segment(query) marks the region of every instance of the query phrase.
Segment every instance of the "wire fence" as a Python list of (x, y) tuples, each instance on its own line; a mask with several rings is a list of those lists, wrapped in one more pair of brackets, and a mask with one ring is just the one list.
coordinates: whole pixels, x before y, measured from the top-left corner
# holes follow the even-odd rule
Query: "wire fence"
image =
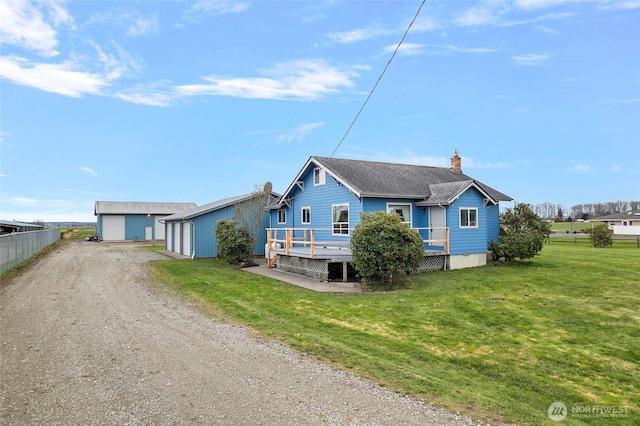
[(61, 237), (59, 229), (46, 230), (14, 233), (10, 234), (0, 235), (0, 275), (20, 264), (34, 255), (44, 248), (58, 241)]
[[(582, 235), (576, 236), (552, 236), (547, 240), (547, 244), (575, 245), (577, 246), (586, 245), (591, 246), (593, 241), (587, 236)], [(612, 238), (613, 247), (626, 248), (640, 248), (640, 237), (632, 236), (621, 237), (620, 236)]]

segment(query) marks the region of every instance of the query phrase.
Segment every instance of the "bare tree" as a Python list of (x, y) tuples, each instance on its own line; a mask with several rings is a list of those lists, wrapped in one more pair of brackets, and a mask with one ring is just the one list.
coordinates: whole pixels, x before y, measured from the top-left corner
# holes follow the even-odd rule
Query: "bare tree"
[(261, 224), (264, 219), (267, 207), (271, 200), (272, 194), (272, 186), (270, 181), (263, 185), (256, 184), (253, 191), (249, 195), (246, 200), (234, 205), (233, 220), (242, 228), (246, 228), (251, 236), (252, 240), (251, 249), (251, 253), (254, 253), (256, 245), (259, 239), (259, 233), (262, 229)]

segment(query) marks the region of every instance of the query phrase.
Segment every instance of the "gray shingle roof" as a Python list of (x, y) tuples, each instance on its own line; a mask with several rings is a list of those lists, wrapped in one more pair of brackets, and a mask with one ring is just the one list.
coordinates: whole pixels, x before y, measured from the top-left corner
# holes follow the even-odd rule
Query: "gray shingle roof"
[(446, 202), (470, 184), (474, 184), (496, 201), (512, 201), (510, 197), (464, 174), (451, 171), (447, 168), (402, 164), (320, 157), (313, 156), (309, 159), (318, 165), (326, 168), (332, 176), (352, 189), (359, 197), (386, 197), (423, 199), (431, 203)]
[(95, 201), (94, 215), (103, 214), (173, 214), (188, 209), (196, 207), (195, 203), (154, 202), (133, 202), (111, 201)]

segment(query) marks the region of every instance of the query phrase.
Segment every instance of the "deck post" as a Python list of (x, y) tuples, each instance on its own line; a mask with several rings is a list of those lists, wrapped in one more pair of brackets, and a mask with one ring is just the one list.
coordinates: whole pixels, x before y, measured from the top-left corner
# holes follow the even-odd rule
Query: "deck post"
[(344, 261), (342, 262), (343, 276), (343, 282), (346, 283), (347, 281), (347, 268), (348, 262)]
[(310, 243), (311, 241), (310, 248), (310, 254), (311, 258), (314, 258), (315, 256), (315, 229), (311, 228), (313, 229), (310, 229)]
[(271, 259), (270, 253), (271, 251), (272, 237), (272, 229), (268, 229), (267, 232), (267, 253), (266, 251), (267, 259), (271, 260), (269, 259)]
[(450, 228), (446, 226), (445, 231), (446, 237), (446, 241), (445, 245), (446, 253), (448, 256), (450, 253)]

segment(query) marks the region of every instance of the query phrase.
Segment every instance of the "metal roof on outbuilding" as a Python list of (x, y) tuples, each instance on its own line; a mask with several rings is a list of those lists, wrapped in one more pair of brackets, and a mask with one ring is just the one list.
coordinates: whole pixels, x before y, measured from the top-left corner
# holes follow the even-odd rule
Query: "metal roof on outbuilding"
[(250, 198), (252, 195), (243, 195), (230, 197), (206, 204), (202, 206), (193, 208), (179, 212), (180, 213), (173, 214), (162, 219), (163, 222), (169, 221), (190, 219), (207, 213), (227, 207)]
[[(202, 206), (186, 210), (166, 217), (161, 220), (163, 222), (181, 220), (186, 220), (209, 213), (210, 212), (222, 209), (250, 199), (256, 195), (252, 193), (253, 194), (247, 194), (236, 196), (226, 198), (209, 203)], [(280, 195), (272, 192), (271, 197), (277, 199)]]
[(18, 228), (23, 227), (33, 228), (37, 228), (39, 229), (44, 228), (44, 226), (36, 224), (12, 221), (4, 220), (0, 220), (0, 225), (8, 227), (14, 227)]
[(197, 207), (195, 203), (156, 202), (133, 202), (111, 201), (95, 201), (94, 215), (103, 214), (174, 214), (189, 209)]

